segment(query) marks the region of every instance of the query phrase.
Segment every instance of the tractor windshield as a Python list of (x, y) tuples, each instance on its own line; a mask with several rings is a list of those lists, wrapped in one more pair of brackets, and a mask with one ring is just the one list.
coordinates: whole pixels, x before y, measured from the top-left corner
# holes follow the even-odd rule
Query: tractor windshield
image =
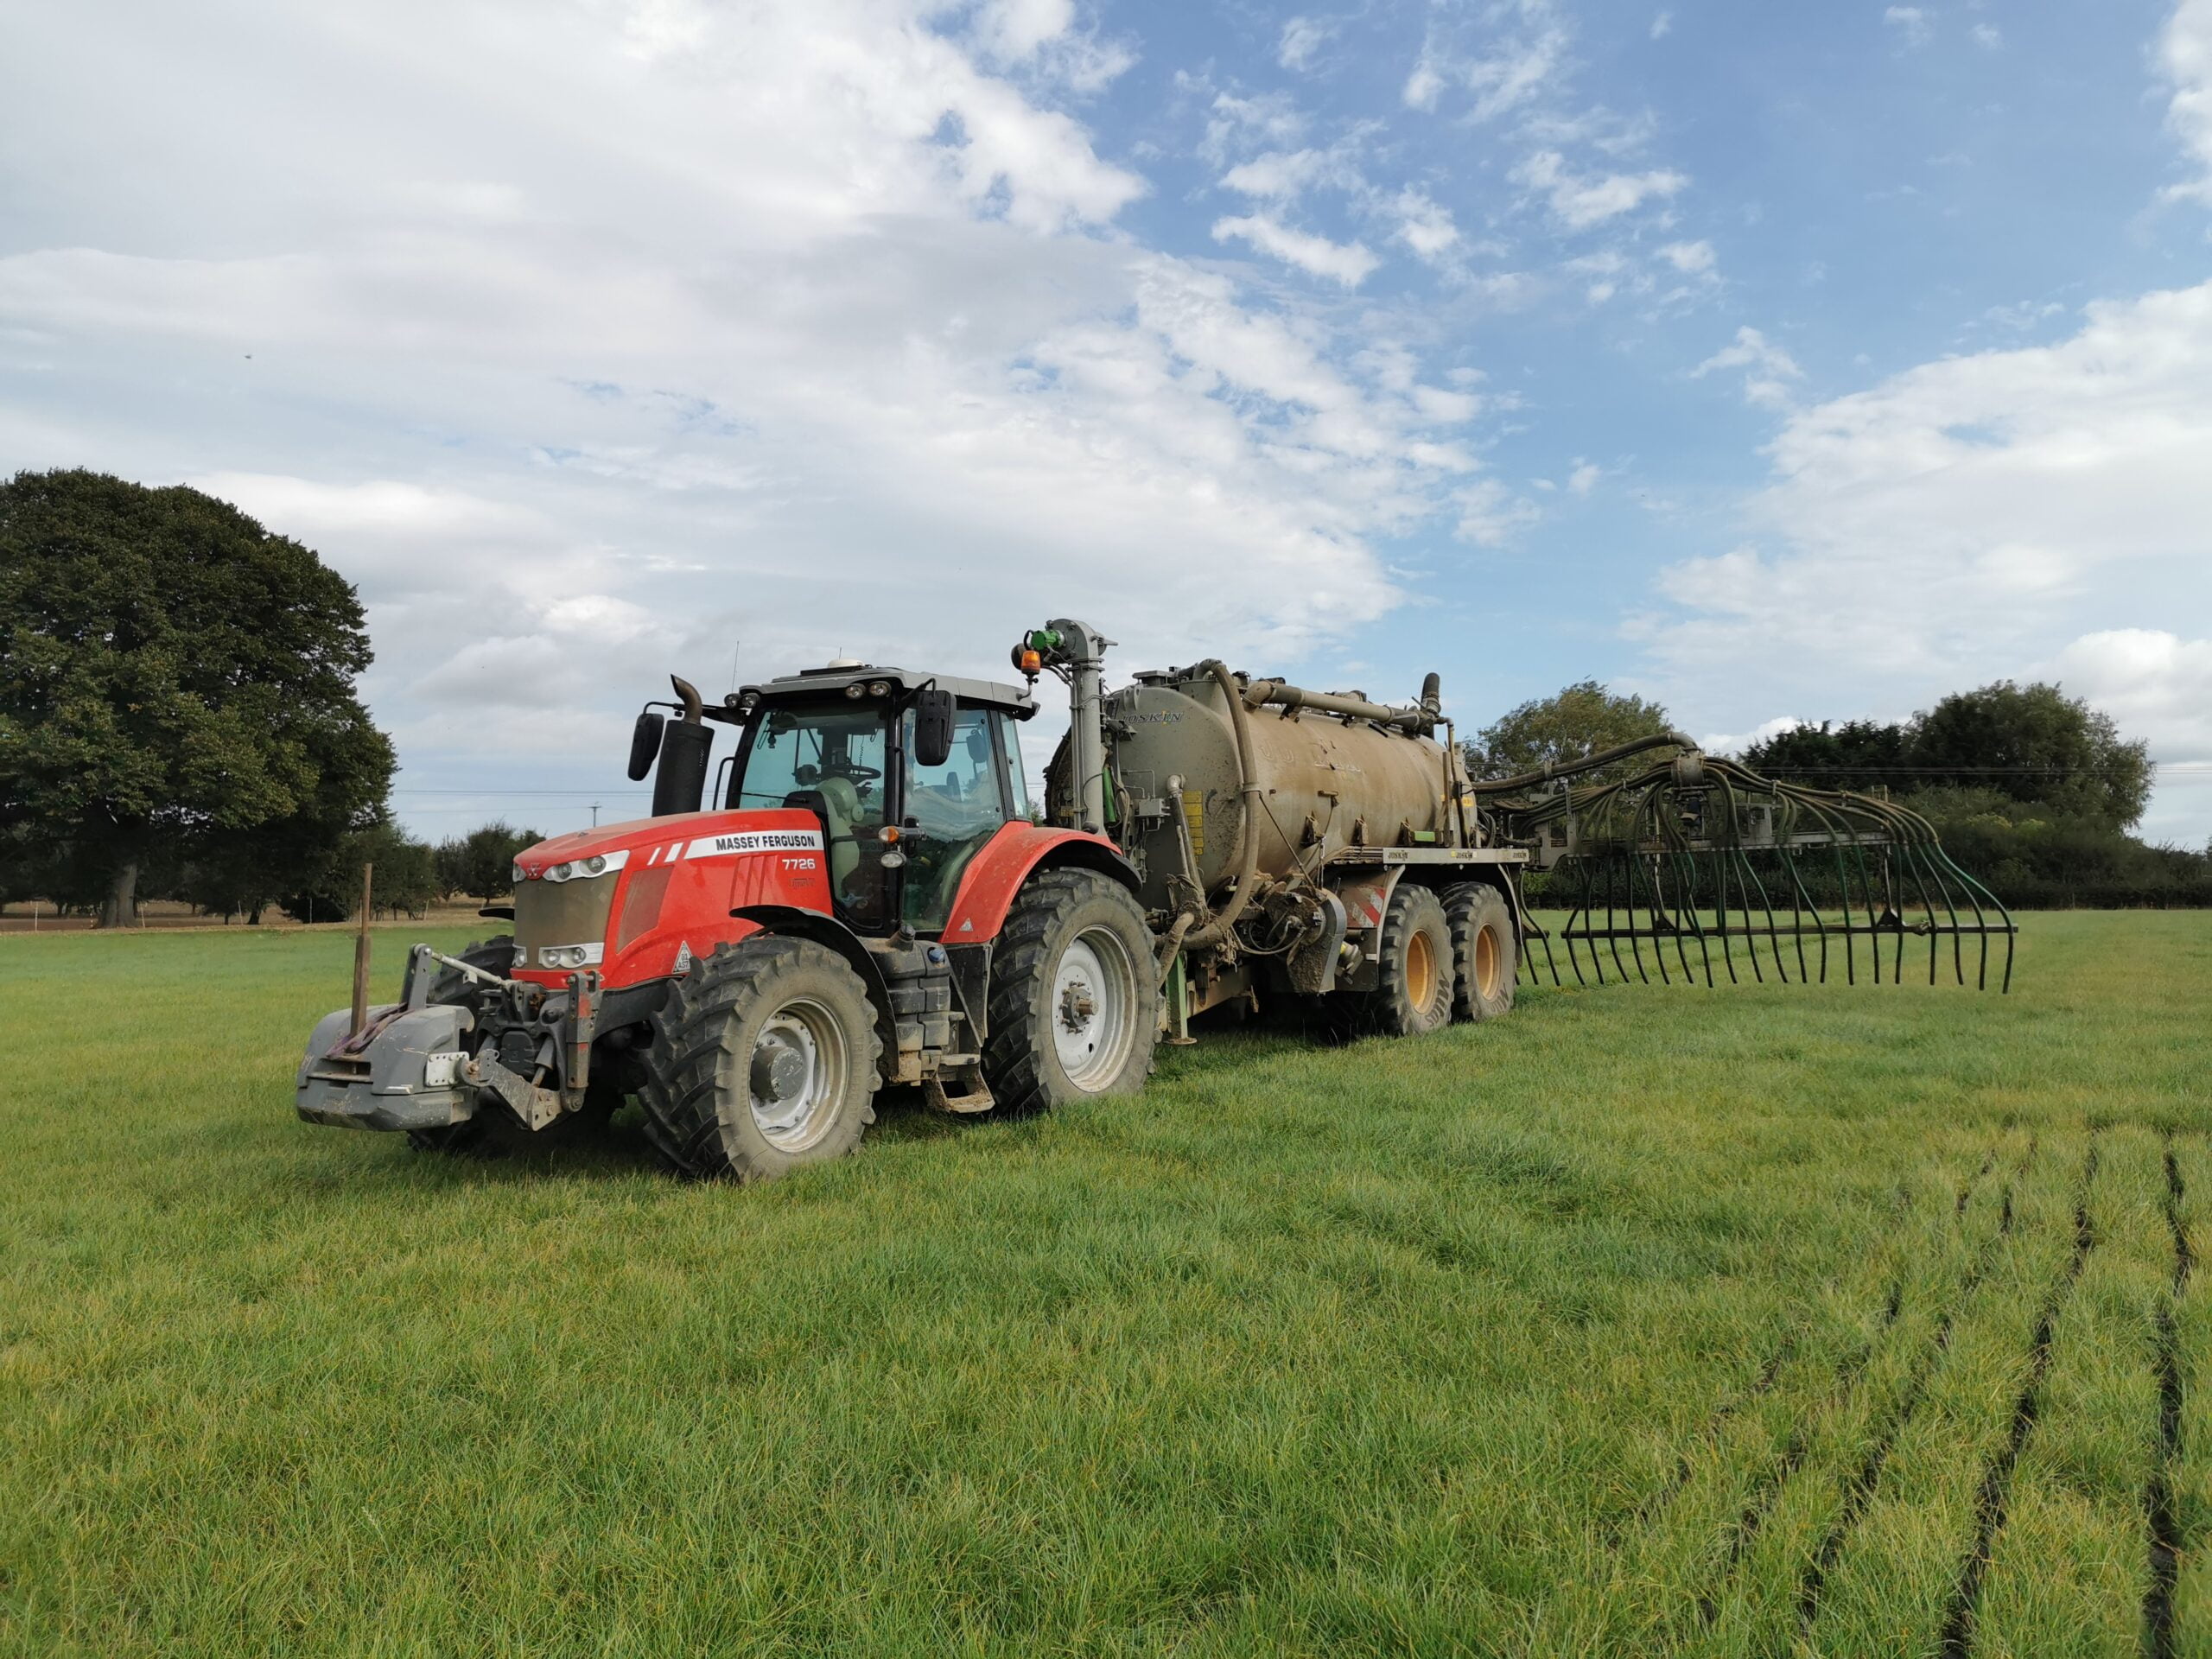
[(861, 708), (842, 699), (836, 704), (773, 708), (756, 722), (743, 749), (725, 804), (734, 810), (794, 807), (814, 811), (823, 821), (833, 893), (856, 921), (874, 920), (882, 906), (878, 833), (885, 823), (887, 717), (880, 708)]

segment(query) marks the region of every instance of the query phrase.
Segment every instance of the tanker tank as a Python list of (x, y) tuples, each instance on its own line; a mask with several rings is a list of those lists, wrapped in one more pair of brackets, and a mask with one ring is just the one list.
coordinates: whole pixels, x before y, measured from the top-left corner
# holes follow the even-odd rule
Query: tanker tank
[[(1134, 684), (1105, 695), (1100, 706), (1108, 759), (1109, 817), (1144, 880), (1140, 897), (1149, 910), (1175, 911), (1189, 895), (1185, 872), (1194, 866), (1202, 892), (1213, 897), (1239, 872), (1249, 798), (1258, 805), (1256, 874), (1264, 881), (1312, 875), (1331, 858), (1352, 848), (1452, 847), (1478, 844), (1463, 768), (1433, 734), (1440, 721), (1433, 675), (1420, 702), (1395, 708), (1371, 702), (1360, 694), (1314, 693), (1277, 681), (1225, 676), (1208, 664), (1139, 674)], [(1055, 817), (1071, 806), (1065, 747), (1049, 774)], [(1224, 678), (1237, 688), (1242, 709), (1233, 709)], [(1240, 755), (1238, 713), (1249, 760)]]

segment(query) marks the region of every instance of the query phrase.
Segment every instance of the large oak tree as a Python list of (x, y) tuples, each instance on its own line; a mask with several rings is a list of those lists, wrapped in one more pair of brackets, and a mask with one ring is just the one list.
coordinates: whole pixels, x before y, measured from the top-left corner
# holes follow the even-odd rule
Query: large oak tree
[(0, 487), (0, 836), (67, 849), (72, 862), (105, 873), (105, 925), (130, 919), (140, 871), (150, 859), (222, 841), (257, 845), (272, 859), (324, 860), (346, 836), (380, 822), (394, 765), (391, 747), (357, 698), (353, 683), (372, 657), (354, 589), (299, 542), (272, 533), (234, 507), (188, 487), (149, 488), (87, 470), (20, 474)]

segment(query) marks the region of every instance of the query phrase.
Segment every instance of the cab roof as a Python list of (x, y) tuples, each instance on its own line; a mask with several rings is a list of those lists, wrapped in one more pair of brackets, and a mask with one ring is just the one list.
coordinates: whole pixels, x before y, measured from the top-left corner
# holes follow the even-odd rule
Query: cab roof
[(893, 667), (861, 664), (841, 664), (809, 670), (744, 687), (729, 700), (740, 703), (750, 699), (766, 703), (842, 695), (849, 684), (887, 682), (899, 696), (932, 685), (952, 693), (961, 706), (1001, 708), (1020, 721), (1034, 715), (1039, 704), (1028, 691), (1002, 683)]

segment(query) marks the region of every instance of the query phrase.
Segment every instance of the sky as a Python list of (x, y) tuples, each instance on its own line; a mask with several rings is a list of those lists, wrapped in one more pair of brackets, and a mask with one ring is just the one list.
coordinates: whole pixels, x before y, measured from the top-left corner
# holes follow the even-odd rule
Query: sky
[[(1434, 669), (1463, 732), (1586, 676), (1651, 698), (1716, 749), (1805, 720), (1897, 717), (1994, 678), (2053, 678), (2149, 741), (2163, 771), (2143, 834), (2203, 846), (2212, 812), (2212, 0), (1403, 1), (1267, 6), (1243, 0), (383, 0), (0, 3), (0, 473), (74, 465), (212, 491), (315, 549), (360, 589), (378, 657), (363, 692), (400, 751), (399, 817), (432, 836), (500, 816), (549, 832), (643, 810), (621, 772), (631, 715), (681, 671), (710, 694), (842, 655), (998, 678), (1022, 629), (1071, 615), (1105, 631), (1120, 674), (1199, 658), (1400, 701)], [(1048, 714), (1027, 734), (1033, 772), (1062, 721)]]

